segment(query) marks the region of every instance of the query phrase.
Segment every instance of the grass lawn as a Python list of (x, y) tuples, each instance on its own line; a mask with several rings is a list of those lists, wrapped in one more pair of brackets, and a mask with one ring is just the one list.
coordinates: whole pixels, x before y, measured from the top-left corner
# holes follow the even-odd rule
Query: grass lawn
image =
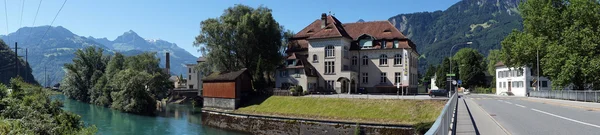
[(262, 103), (240, 108), (234, 112), (240, 113), (259, 114), (266, 115), (287, 116), (303, 118), (316, 119), (357, 122), (382, 123), (391, 124), (406, 124), (411, 125), (423, 122), (433, 122), (439, 115), (446, 101), (442, 100), (395, 100), (373, 99), (353, 99), (331, 98), (292, 97), (290, 96), (271, 96)]

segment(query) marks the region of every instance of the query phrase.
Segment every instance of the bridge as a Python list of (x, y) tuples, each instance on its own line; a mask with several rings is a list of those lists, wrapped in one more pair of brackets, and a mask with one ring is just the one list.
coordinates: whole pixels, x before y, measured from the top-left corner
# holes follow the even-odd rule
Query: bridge
[[(596, 134), (600, 133), (600, 103), (595, 102), (599, 97), (595, 95), (595, 99), (577, 101), (577, 98), (553, 99), (549, 97), (527, 97), (501, 96), (490, 94), (479, 94), (465, 95), (457, 94), (455, 106), (449, 106), (448, 112), (452, 114), (447, 118), (451, 120), (445, 123), (435, 124), (427, 134), (447, 134), (468, 135), (472, 134), (495, 135), (510, 135), (515, 134), (537, 135), (560, 134)], [(446, 130), (438, 127), (447, 127)]]

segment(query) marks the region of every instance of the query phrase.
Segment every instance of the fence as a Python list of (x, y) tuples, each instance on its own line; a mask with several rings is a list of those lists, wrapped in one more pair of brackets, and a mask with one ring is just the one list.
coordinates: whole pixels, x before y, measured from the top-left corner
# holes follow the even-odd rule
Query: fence
[(455, 125), (455, 123), (453, 124), (453, 115), (455, 114), (455, 110), (457, 106), (458, 100), (458, 94), (454, 93), (452, 97), (448, 101), (444, 107), (441, 113), (436, 120), (432, 126), (425, 134), (426, 135), (447, 135), (449, 134), (451, 130), (455, 131), (455, 129), (450, 127), (452, 125)]
[(600, 103), (600, 91), (575, 91), (569, 90), (561, 91), (563, 90), (559, 90), (557, 91), (530, 91), (530, 97), (538, 97), (542, 98), (559, 99), (570, 100), (588, 102), (593, 102)]

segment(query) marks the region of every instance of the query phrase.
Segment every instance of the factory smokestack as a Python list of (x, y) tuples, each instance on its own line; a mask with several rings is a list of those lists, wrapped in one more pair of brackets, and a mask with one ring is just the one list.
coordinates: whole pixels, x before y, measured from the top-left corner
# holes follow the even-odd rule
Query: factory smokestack
[(168, 75), (169, 73), (170, 75), (170, 56), (169, 52), (166, 52), (165, 67)]

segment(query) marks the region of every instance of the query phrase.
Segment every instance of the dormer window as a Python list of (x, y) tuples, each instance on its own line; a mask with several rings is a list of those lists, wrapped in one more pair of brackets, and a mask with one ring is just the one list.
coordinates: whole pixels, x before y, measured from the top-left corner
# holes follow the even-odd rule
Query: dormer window
[(310, 34), (314, 32), (312, 29), (308, 31), (307, 30), (307, 34)]
[(361, 47), (361, 48), (365, 49), (366, 48), (372, 48), (373, 46), (373, 39), (369, 36), (367, 36), (367, 37), (360, 40), (359, 43)]
[(386, 49), (387, 45), (386, 46), (386, 42), (387, 41), (383, 40), (381, 42), (381, 49)]
[(387, 29), (385, 30), (383, 31), (385, 32), (391, 32), (391, 30)]
[(318, 57), (315, 53), (313, 56), (313, 63), (317, 63), (318, 61)]
[(399, 46), (399, 41), (398, 40), (394, 40), (393, 47), (394, 48), (399, 48), (399, 47), (398, 44)]

